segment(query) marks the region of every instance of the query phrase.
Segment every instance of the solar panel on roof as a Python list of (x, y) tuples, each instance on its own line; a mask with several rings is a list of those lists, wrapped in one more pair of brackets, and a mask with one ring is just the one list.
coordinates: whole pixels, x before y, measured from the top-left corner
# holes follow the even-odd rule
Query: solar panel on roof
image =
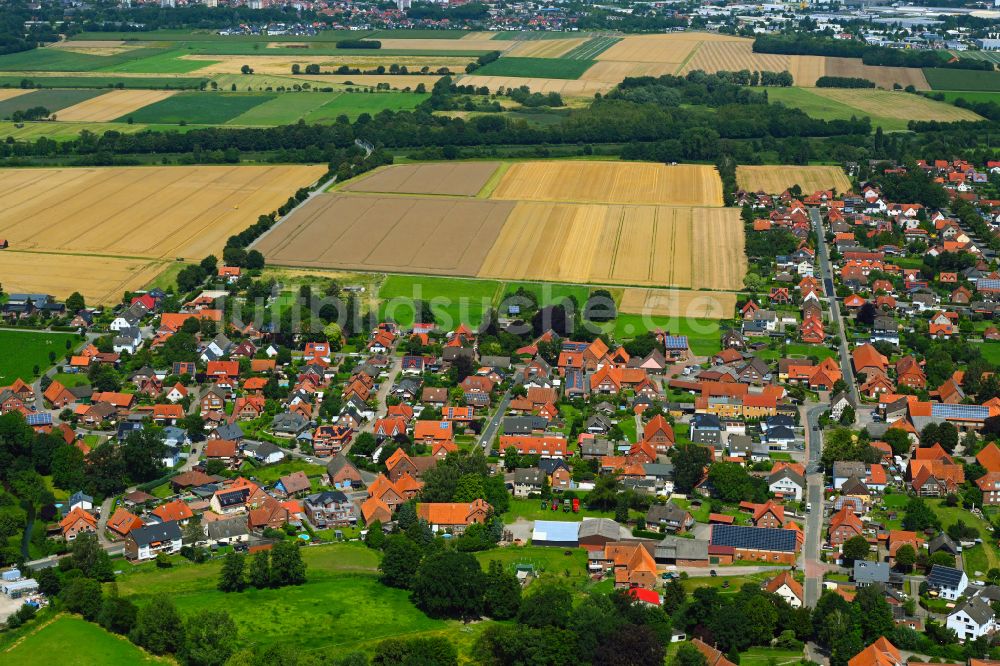
[(934, 586), (955, 587), (959, 585), (963, 575), (963, 571), (949, 567), (937, 565), (933, 565), (927, 580), (930, 585)]
[(972, 420), (985, 420), (989, 415), (989, 410), (986, 406), (978, 405), (950, 404), (932, 404), (932, 416), (939, 418), (948, 418)]
[(686, 349), (688, 346), (688, 341), (687, 336), (666, 336), (664, 344), (666, 349)]
[(1000, 290), (1000, 280), (996, 279), (979, 279), (976, 283), (976, 288), (979, 290)]
[(712, 526), (711, 545), (720, 546), (728, 546), (736, 548), (775, 551), (794, 552), (796, 545), (796, 533), (791, 530), (775, 528), (760, 528), (736, 525), (717, 524)]
[(51, 414), (45, 413), (33, 413), (26, 416), (26, 421), (29, 426), (38, 426), (52, 424), (52, 419)]

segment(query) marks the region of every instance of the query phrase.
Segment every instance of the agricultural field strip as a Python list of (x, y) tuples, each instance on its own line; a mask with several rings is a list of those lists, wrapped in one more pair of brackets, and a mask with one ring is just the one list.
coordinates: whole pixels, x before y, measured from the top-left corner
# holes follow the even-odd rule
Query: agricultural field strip
[(385, 194), (412, 194), (466, 196), (470, 197), (478, 195), (500, 166), (500, 162), (455, 162), (423, 164), (393, 165), (378, 170), (355, 181), (349, 182), (339, 189), (343, 191)]
[(835, 189), (839, 192), (845, 192), (851, 189), (851, 182), (840, 166), (742, 166), (737, 166), (737, 183), (740, 188), (751, 192), (762, 191), (773, 194), (779, 194), (797, 183), (803, 191), (809, 193), (819, 190)]
[(60, 111), (57, 116), (60, 121), (95, 122), (105, 122), (114, 120), (146, 106), (160, 101), (174, 95), (176, 91), (138, 90), (114, 90), (66, 108)]
[(731, 292), (700, 290), (625, 288), (618, 308), (621, 313), (632, 314), (707, 319), (729, 319), (736, 305), (737, 293)]
[[(312, 183), (322, 174), (322, 167), (160, 167), (5, 170), (0, 196), (0, 231), (16, 248), (150, 258), (197, 257), (218, 251), (227, 236), (248, 226), (262, 212), (272, 210), (298, 188)], [(47, 221), (39, 229), (38, 218)]]
[(167, 264), (163, 261), (140, 258), (114, 257), (90, 254), (84, 255), (5, 250), (3, 260), (0, 264), (0, 283), (10, 290), (25, 293), (48, 293), (62, 299), (74, 291), (79, 291), (90, 304), (109, 304), (119, 302), (123, 293), (141, 288), (162, 271)]
[(564, 53), (561, 57), (569, 59), (594, 60), (597, 56), (613, 46), (622, 39), (618, 37), (613, 37), (602, 36), (595, 37)]
[(880, 115), (903, 120), (953, 122), (983, 120), (980, 116), (969, 110), (901, 91), (890, 91), (858, 89), (815, 88), (814, 93), (858, 109), (862, 114), (876, 116)]

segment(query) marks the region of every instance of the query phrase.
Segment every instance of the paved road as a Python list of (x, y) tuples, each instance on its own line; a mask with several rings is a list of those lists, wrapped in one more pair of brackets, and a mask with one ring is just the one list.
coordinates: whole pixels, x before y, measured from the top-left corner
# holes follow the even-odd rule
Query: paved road
[(805, 579), (804, 593), (806, 606), (813, 607), (821, 596), (823, 572), (825, 567), (820, 558), (823, 537), (822, 533), (824, 509), (823, 502), (824, 473), (820, 460), (822, 449), (822, 433), (818, 425), (818, 419), (829, 407), (826, 403), (809, 408), (806, 415), (807, 469), (807, 478), (806, 500), (811, 506), (811, 511), (806, 513), (805, 540), (803, 552)]
[(479, 439), (479, 444), (483, 449), (485, 456), (489, 457), (492, 453), (492, 444), (501, 425), (512, 398), (511, 390), (509, 388), (498, 403), (496, 411), (484, 428)]
[(828, 299), (828, 306), (832, 323), (836, 326), (839, 339), (839, 347), (841, 371), (850, 393), (856, 405), (861, 404), (857, 387), (853, 374), (851, 360), (844, 325), (841, 319), (836, 295), (832, 288), (833, 282), (833, 275), (829, 260), (821, 214), (818, 208), (810, 208), (809, 213), (813, 223), (817, 237), (818, 255), (821, 272), (821, 277)]

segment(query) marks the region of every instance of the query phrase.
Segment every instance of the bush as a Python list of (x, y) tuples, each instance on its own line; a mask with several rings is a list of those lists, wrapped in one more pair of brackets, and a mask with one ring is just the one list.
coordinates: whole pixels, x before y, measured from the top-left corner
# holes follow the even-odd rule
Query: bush
[(823, 88), (869, 88), (874, 89), (877, 85), (872, 81), (864, 78), (854, 77), (822, 76), (817, 79), (816, 83), (816, 87)]
[(370, 49), (375, 50), (381, 48), (381, 42), (377, 40), (344, 40), (336, 42), (336, 49)]

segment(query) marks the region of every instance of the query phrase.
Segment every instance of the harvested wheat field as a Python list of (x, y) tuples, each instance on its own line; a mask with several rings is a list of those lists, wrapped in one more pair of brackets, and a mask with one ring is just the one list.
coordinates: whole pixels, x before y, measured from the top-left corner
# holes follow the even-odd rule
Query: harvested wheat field
[(340, 189), (353, 192), (468, 196), (476, 195), (501, 165), (497, 162), (454, 162), (450, 163), (439, 163), (395, 165), (381, 169), (354, 182), (350, 182)]
[(428, 90), (442, 77), (438, 75), (291, 75), (287, 78), (303, 81), (308, 81), (312, 83), (320, 83), (361, 86), (376, 86), (381, 83), (386, 83), (393, 89), (402, 90), (406, 88), (415, 89), (421, 82)]
[(580, 76), (581, 81), (595, 81), (604, 82), (612, 86), (629, 77), (652, 76), (657, 77), (669, 74), (674, 74), (678, 66), (676, 63), (634, 62), (598, 61)]
[[(513, 48), (505, 52), (505, 55), (515, 57), (558, 58), (574, 48), (586, 42), (589, 38), (573, 38), (568, 39), (534, 40), (515, 42)], [(463, 38), (462, 45), (466, 42)]]
[(720, 71), (737, 71), (741, 70), (782, 72), (789, 69), (789, 56), (774, 54), (763, 54), (753, 53), (751, 40), (741, 41), (719, 41), (702, 43), (680, 73), (701, 70), (711, 74)]
[(102, 122), (115, 120), (148, 105), (162, 100), (173, 95), (177, 91), (137, 90), (115, 90), (58, 111), (57, 118), (61, 121), (92, 122)]
[(396, 272), (412, 272), (451, 275), (475, 275), (513, 208), (513, 203), (474, 199), (447, 199), (359, 196), (324, 194), (315, 197), (255, 245), (273, 264), (301, 267), (323, 267)]
[(797, 183), (805, 194), (821, 190), (835, 189), (842, 193), (851, 190), (851, 183), (843, 169), (837, 166), (737, 166), (737, 183), (740, 188), (752, 192), (763, 191), (770, 194), (779, 194)]
[(79, 291), (86, 299), (89, 304), (96, 305), (120, 302), (123, 292), (140, 289), (158, 275), (165, 267), (165, 263), (143, 259), (117, 258), (88, 255), (64, 255), (4, 250), (0, 256), (0, 283), (10, 292), (50, 294), (58, 298), (65, 298), (75, 291)]
[(697, 206), (722, 206), (722, 184), (715, 168), (707, 165), (669, 165), (653, 163), (598, 161), (551, 161), (547, 162), (523, 162), (514, 164), (503, 177), (491, 198), (530, 201), (551, 201), (636, 204), (661, 204)]
[(848, 105), (873, 116), (895, 118), (906, 120), (953, 122), (983, 120), (980, 116), (972, 111), (917, 95), (900, 91), (861, 89), (816, 88), (812, 92), (823, 97)]
[(517, 205), (479, 272), (479, 278), (524, 279), (603, 284), (668, 285), (692, 288), (735, 289), (740, 287), (746, 264), (743, 254), (743, 234), (738, 212), (733, 209), (657, 206), (590, 205), (524, 202)]
[(299, 188), (313, 184), (326, 170), (323, 166), (202, 166), (196, 167), (152, 167), (21, 169), (0, 169), (0, 237), (6, 238), (14, 249), (165, 259), (183, 258), (198, 260), (211, 253), (220, 252), (227, 238), (253, 224), (259, 215), (273, 211)]
[(912, 84), (917, 90), (926, 90), (931, 89), (921, 69), (917, 68), (874, 66), (865, 65), (859, 58), (842, 58), (826, 57), (825, 62), (825, 75), (839, 77), (853, 77), (864, 78), (872, 81), (879, 87), (889, 90), (893, 89), (893, 84), (898, 83), (904, 88)]
[(456, 84), (480, 87), (484, 86), (494, 92), (502, 88), (518, 88), (522, 86), (528, 86), (532, 92), (546, 93), (557, 92), (564, 96), (577, 97), (591, 97), (598, 92), (607, 92), (617, 85), (618, 81), (594, 81), (583, 78), (574, 80), (569, 79), (528, 78), (522, 77), (475, 75), (463, 75), (456, 80)]
[(706, 319), (727, 319), (731, 317), (736, 305), (736, 292), (701, 291), (666, 289), (625, 288), (619, 308), (621, 313), (647, 315), (653, 317), (676, 317)]
[(655, 35), (627, 35), (619, 42), (597, 56), (596, 60), (605, 61), (674, 63), (680, 65), (698, 48), (704, 44), (719, 42), (738, 41), (750, 42), (744, 38), (710, 33), (687, 32)]
[(33, 92), (33, 90), (27, 89), (0, 89), (0, 101), (14, 98), (29, 92)]

